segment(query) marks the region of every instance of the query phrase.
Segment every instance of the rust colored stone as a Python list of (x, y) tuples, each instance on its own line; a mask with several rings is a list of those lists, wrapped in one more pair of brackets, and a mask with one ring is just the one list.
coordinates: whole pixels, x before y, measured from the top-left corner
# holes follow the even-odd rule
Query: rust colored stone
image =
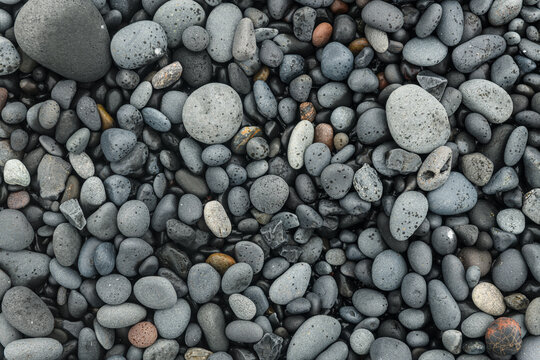
[(30, 197), (27, 191), (18, 191), (20, 192), (10, 193), (7, 199), (7, 204), (8, 208), (13, 209), (21, 209), (28, 205), (30, 201)]
[(246, 151), (246, 147), (248, 142), (251, 138), (256, 137), (262, 136), (262, 131), (260, 127), (254, 126), (246, 126), (239, 130), (239, 131), (233, 138), (231, 145), (231, 149), (233, 153), (240, 154), (244, 154)]
[(155, 89), (163, 89), (171, 85), (180, 79), (183, 71), (182, 65), (177, 61), (166, 66), (157, 72), (153, 77), (151, 83)]
[(128, 338), (131, 344), (136, 347), (141, 348), (146, 348), (152, 345), (156, 341), (158, 336), (156, 327), (150, 322), (144, 321), (136, 324), (131, 327), (128, 333)]
[(330, 7), (331, 12), (337, 15), (342, 14), (344, 14), (348, 12), (349, 8), (348, 4), (340, 0), (334, 0)]
[(335, 149), (338, 151), (340, 150), (347, 145), (348, 145), (349, 141), (349, 138), (347, 134), (343, 133), (339, 133), (335, 135), (333, 140)]
[(379, 90), (383, 90), (387, 85), (388, 87), (388, 83), (384, 75), (384, 72), (380, 72), (376, 74), (379, 81)]
[(253, 78), (254, 82), (258, 80), (262, 80), (265, 81), (268, 79), (270, 72), (269, 68), (267, 66), (263, 66), (254, 76)]
[(521, 329), (519, 323), (514, 319), (507, 317), (500, 317), (491, 323), (487, 329), (485, 335), (486, 345), (488, 352), (499, 357), (510, 356), (518, 353), (521, 348), (522, 344)]
[(366, 38), (357, 38), (350, 43), (348, 47), (351, 52), (356, 56), (361, 50), (368, 46), (369, 46), (369, 44)]
[(333, 128), (330, 124), (324, 123), (322, 123), (317, 125), (315, 129), (314, 142), (319, 142), (323, 143), (328, 146), (328, 147), (331, 151), (333, 148), (333, 141), (334, 133)]
[(227, 269), (236, 263), (236, 261), (230, 256), (226, 254), (222, 253), (214, 253), (209, 256), (206, 260), (206, 262), (216, 269), (219, 273), (223, 275)]
[(320, 24), (314, 29), (312, 36), (312, 44), (317, 47), (321, 47), (327, 44), (331, 37), (333, 29), (332, 25), (326, 22), (324, 22)]
[(105, 130), (110, 128), (113, 127), (114, 123), (114, 119), (112, 117), (107, 111), (103, 105), (99, 104), (97, 106), (98, 112), (100, 116), (102, 125), (102, 130)]
[(80, 183), (77, 177), (73, 175), (70, 175), (67, 180), (65, 189), (62, 197), (60, 203), (62, 203), (71, 199), (75, 199), (79, 197), (80, 191)]
[(315, 121), (316, 113), (314, 106), (311, 102), (302, 102), (299, 107), (300, 115), (301, 120), (307, 120), (311, 122)]

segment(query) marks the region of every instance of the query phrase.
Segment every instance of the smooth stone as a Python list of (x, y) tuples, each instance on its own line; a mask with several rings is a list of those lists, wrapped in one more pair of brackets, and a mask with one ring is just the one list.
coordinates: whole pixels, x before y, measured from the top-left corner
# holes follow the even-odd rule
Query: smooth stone
[(540, 335), (540, 298), (536, 298), (532, 300), (527, 308), (525, 315), (525, 324), (529, 333), (532, 335)]
[(191, 298), (197, 303), (203, 304), (209, 302), (219, 291), (221, 284), (221, 278), (219, 274), (212, 266), (205, 263), (193, 265), (189, 271), (187, 280), (187, 284)]
[(482, 312), (478, 312), (471, 315), (464, 320), (461, 325), (461, 330), (464, 335), (469, 338), (479, 338), (484, 336), (487, 329), (491, 323), (495, 320), (493, 316)]
[(121, 242), (118, 250), (118, 254), (116, 258), (116, 266), (119, 273), (125, 276), (133, 277), (137, 275), (137, 269), (141, 262), (153, 253), (153, 247), (143, 240), (138, 238), (127, 238)]
[(11, 74), (17, 71), (21, 63), (21, 58), (14, 45), (7, 39), (1, 36), (0, 41), (0, 76), (3, 76)]
[(448, 47), (445, 45), (434, 36), (429, 36), (425, 38), (413, 38), (406, 43), (403, 49), (403, 57), (412, 64), (419, 66), (433, 66), (442, 62), (448, 53)]
[(393, 250), (389, 249), (381, 252), (374, 259), (372, 267), (372, 277), (374, 285), (378, 288), (385, 291), (389, 291), (398, 289), (404, 276), (407, 274), (407, 266), (405, 261), (401, 255)]
[(474, 79), (465, 82), (460, 85), (459, 90), (462, 94), (463, 98), (463, 104), (473, 111), (482, 114), (488, 120), (493, 123), (498, 124), (502, 123), (508, 120), (512, 114), (513, 104), (509, 94), (502, 88), (491, 81), (480, 79)]
[(154, 62), (166, 54), (167, 48), (167, 36), (161, 25), (153, 21), (143, 20), (131, 24), (116, 32), (111, 41), (110, 49), (113, 60), (120, 67), (126, 69), (136, 69)]
[(210, 39), (207, 49), (208, 53), (213, 60), (220, 63), (226, 62), (232, 59), (233, 55), (232, 53), (235, 31), (238, 24), (242, 18), (242, 14), (240, 10), (236, 5), (228, 3), (223, 3), (213, 9), (208, 16), (206, 23), (206, 30), (208, 31)]
[(138, 301), (145, 307), (158, 310), (171, 308), (176, 303), (177, 299), (176, 292), (170, 281), (163, 277), (157, 276), (147, 276), (139, 279), (133, 286), (133, 293)]
[(168, 309), (157, 310), (154, 314), (154, 323), (161, 337), (168, 339), (174, 339), (182, 335), (188, 326), (191, 314), (191, 310), (186, 300), (182, 299), (178, 299), (175, 305)]
[(245, 290), (250, 284), (252, 280), (253, 276), (253, 272), (252, 268), (249, 264), (242, 262), (231, 265), (223, 275), (221, 282), (221, 287), (222, 291), (226, 294), (231, 294), (241, 292)]
[(402, 241), (406, 240), (412, 236), (414, 232), (418, 229), (426, 217), (428, 210), (428, 202), (426, 198), (422, 193), (414, 191), (408, 191), (399, 196), (394, 203), (390, 217), (390, 231), (395, 240)]
[(40, 337), (49, 335), (53, 331), (54, 323), (54, 319), (52, 313), (40, 297), (31, 290), (23, 286), (15, 286), (6, 292), (2, 300), (2, 311), (8, 323), (23, 334), (32, 337)]
[(66, 182), (71, 170), (71, 165), (67, 162), (59, 157), (46, 154), (41, 160), (37, 169), (37, 178), (39, 185), (41, 198), (52, 200), (57, 200), (62, 192), (64, 191)]
[[(233, 137), (236, 133), (241, 123), (243, 114), (242, 103), (240, 98), (234, 89), (224, 84), (212, 83), (203, 86), (191, 93), (184, 105), (182, 119), (187, 132), (195, 139), (206, 144), (224, 143)], [(228, 114), (224, 117), (220, 114)]]
[(68, 289), (74, 290), (79, 288), (81, 284), (82, 280), (78, 272), (71, 268), (60, 265), (56, 259), (52, 259), (49, 264), (50, 273), (53, 279), (60, 285)]
[(536, 188), (531, 190), (524, 195), (524, 199), (523, 203), (522, 212), (530, 219), (536, 224), (540, 224), (540, 189)]
[(40, 286), (46, 280), (49, 275), (49, 263), (51, 259), (45, 254), (24, 250), (14, 252), (2, 250), (0, 250), (0, 266), (9, 276), (13, 286), (27, 286), (33, 288)]
[(180, 347), (177, 341), (173, 340), (158, 339), (155, 343), (146, 349), (143, 354), (142, 360), (152, 360), (157, 359), (170, 360), (174, 360), (179, 352), (180, 351)]
[(223, 206), (217, 201), (211, 201), (205, 204), (203, 213), (205, 222), (211, 231), (216, 237), (221, 238), (225, 238), (230, 234), (232, 230), (232, 226), (229, 218)]
[(461, 320), (461, 314), (458, 305), (446, 286), (440, 280), (431, 280), (428, 284), (428, 301), (435, 326), (441, 331), (453, 329), (457, 328)]
[(197, 320), (208, 344), (208, 347), (213, 351), (227, 351), (229, 348), (229, 341), (225, 334), (225, 325), (226, 327), (225, 318), (222, 309), (217, 304), (211, 303), (207, 303), (200, 307), (197, 314)]
[(513, 249), (508, 249), (501, 253), (498, 258), (494, 262), (492, 268), (492, 277), (494, 285), (500, 290), (504, 292), (510, 292), (518, 290), (526, 281), (528, 274), (527, 265), (520, 251)]
[(287, 350), (287, 359), (294, 360), (310, 359), (314, 358), (328, 346), (337, 340), (341, 332), (341, 327), (338, 321), (332, 317), (324, 315), (316, 315), (305, 321), (298, 329), (293, 336)]
[(42, 65), (67, 78), (82, 82), (94, 81), (104, 76), (111, 66), (111, 61), (109, 49), (109, 32), (99, 11), (88, 1), (78, 0), (67, 3), (61, 0), (37, 0), (26, 4), (20, 9), (15, 22), (15, 36), (24, 53)]
[(260, 325), (259, 325), (254, 322), (243, 320), (235, 320), (226, 325), (225, 332), (228, 339), (235, 342), (246, 343), (256, 343), (262, 338), (263, 334), (263, 330)]
[(254, 26), (253, 22), (250, 18), (244, 17), (238, 23), (236, 27), (232, 45), (232, 54), (234, 59), (239, 61), (243, 61), (247, 60), (251, 57), (256, 53), (257, 49)]
[(118, 305), (105, 305), (100, 308), (96, 314), (96, 318), (99, 323), (106, 328), (117, 329), (134, 325), (146, 317), (146, 309), (140, 305), (128, 302)]
[(150, 224), (150, 214), (146, 205), (141, 200), (130, 200), (123, 204), (118, 211), (117, 218), (117, 225), (120, 232), (127, 237), (142, 237), (148, 229)]
[(353, 69), (354, 57), (350, 50), (342, 44), (338, 42), (332, 42), (327, 45), (324, 48), (321, 59), (321, 70), (324, 76), (333, 81), (340, 81), (345, 80)]
[(368, 164), (364, 164), (361, 168), (356, 171), (353, 180), (353, 186), (362, 200), (371, 202), (378, 201), (382, 196), (383, 190), (383, 186), (381, 181), (375, 169), (374, 169)]
[(427, 197), (429, 205), (429, 209), (436, 214), (441, 215), (455, 215), (466, 212), (473, 208), (476, 204), (477, 200), (477, 193), (474, 187), (461, 173), (455, 172), (451, 172), (446, 182), (440, 187), (428, 193)]
[(106, 159), (111, 162), (118, 161), (122, 159), (132, 151), (137, 142), (137, 136), (132, 132), (127, 130), (116, 128), (112, 128), (104, 131), (101, 136), (101, 148)]
[(371, 345), (369, 354), (372, 360), (382, 360), (393, 359), (408, 360), (412, 360), (411, 352), (408, 346), (403, 342), (397, 339), (392, 338), (388, 337), (379, 337)]
[(499, 316), (503, 314), (506, 308), (503, 298), (503, 296), (499, 289), (496, 288), (493, 284), (486, 282), (482, 282), (475, 286), (472, 292), (472, 299), (474, 304), (482, 311), (490, 315)]
[(492, 161), (481, 153), (471, 153), (463, 156), (460, 160), (462, 171), (465, 176), (474, 184), (478, 186), (483, 186), (487, 184), (491, 178), (493, 171), (494, 166)]
[(18, 210), (5, 209), (0, 211), (0, 228), (4, 230), (0, 232), (0, 249), (11, 251), (16, 251), (25, 249), (31, 244), (34, 239), (34, 230), (23, 213)]
[(281, 177), (274, 175), (266, 175), (259, 178), (254, 182), (250, 188), (249, 194), (251, 202), (256, 209), (267, 214), (275, 214), (283, 207), (289, 195), (289, 188), (286, 182)]
[(297, 298), (301, 297), (305, 294), (311, 277), (311, 268), (309, 264), (305, 263), (297, 263), (291, 267), (275, 280), (272, 284), (269, 291), (269, 298), (273, 303), (284, 305)]
[(386, 104), (386, 112), (389, 130), (393, 138), (399, 146), (409, 151), (422, 154), (431, 152), (436, 148), (445, 144), (450, 134), (450, 126), (446, 112), (440, 103), (431, 95), (420, 87), (415, 85), (404, 85), (393, 91), (390, 96)]
[(506, 42), (502, 36), (488, 34), (490, 35), (479, 35), (457, 46), (452, 52), (452, 61), (457, 70), (463, 73), (470, 73), (486, 62), (497, 58), (505, 52), (506, 48)]
[(163, 5), (159, 6), (155, 12), (153, 19), (153, 21), (161, 25), (167, 36), (167, 43), (170, 48), (175, 48), (182, 44), (182, 40), (184, 31), (191, 26), (196, 25), (203, 25), (205, 20), (205, 12), (199, 3), (191, 0), (175, 0), (171, 1), (162, 1)]
[(326, 193), (330, 198), (338, 200), (343, 198), (348, 192), (352, 185), (354, 174), (352, 168), (344, 164), (334, 163), (325, 167), (321, 174), (320, 179), (322, 187)]
[(370, 26), (377, 29), (385, 32), (394, 33), (402, 28), (404, 21), (404, 16), (400, 9), (383, 1), (377, 0), (368, 3), (362, 10), (361, 16), (363, 21)]
[(384, 295), (380, 292), (376, 290), (365, 288), (355, 291), (352, 298), (352, 302), (355, 308), (362, 314), (369, 317), (378, 317), (382, 315), (387, 311), (388, 307), (388, 301)]
[(12, 341), (4, 348), (4, 355), (7, 360), (17, 360), (21, 359), (30, 360), (55, 360), (61, 357), (63, 350), (62, 344), (57, 340), (52, 338), (36, 337), (38, 338), (21, 339)]
[(442, 9), (442, 16), (436, 31), (439, 38), (446, 46), (456, 46), (460, 41), (464, 31), (464, 14), (460, 3), (455, 0), (446, 0), (441, 3)]
[(495, 26), (500, 26), (508, 23), (519, 15), (520, 11), (522, 7), (523, 0), (494, 0), (490, 8), (488, 13), (488, 17), (489, 23)]

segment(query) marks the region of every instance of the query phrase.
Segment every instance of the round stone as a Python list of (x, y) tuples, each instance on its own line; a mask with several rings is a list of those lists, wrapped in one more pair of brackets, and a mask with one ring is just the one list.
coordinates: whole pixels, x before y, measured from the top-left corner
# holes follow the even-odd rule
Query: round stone
[(289, 188), (286, 182), (280, 177), (276, 175), (265, 175), (265, 176), (258, 178), (252, 185), (249, 192), (251, 202), (256, 209), (267, 214), (275, 214), (283, 207), (289, 195)]
[(25, 187), (30, 185), (30, 175), (26, 167), (20, 160), (16, 159), (10, 159), (5, 163), (3, 172), (4, 180), (7, 184), (14, 185), (19, 185)]
[(493, 284), (486, 282), (481, 282), (473, 289), (472, 294), (472, 299), (474, 304), (482, 311), (488, 314), (495, 316), (499, 316), (503, 314), (506, 308), (503, 297), (502, 293)]
[(130, 200), (123, 204), (120, 208), (117, 215), (117, 225), (120, 232), (127, 237), (142, 237), (148, 229), (150, 224), (150, 214), (146, 204), (138, 200)]
[(489, 353), (498, 356), (508, 356), (516, 354), (521, 349), (522, 343), (521, 329), (519, 323), (514, 319), (507, 317), (500, 317), (491, 323), (487, 329), (485, 334), (486, 346)]
[(183, 123), (188, 133), (195, 139), (206, 144), (211, 144), (224, 143), (233, 137), (239, 129), (243, 116), (243, 109), (241, 99), (234, 89), (227, 85), (218, 83), (211, 83), (203, 86), (196, 90), (189, 96), (184, 105), (182, 115)]
[(426, 217), (428, 210), (428, 202), (426, 198), (422, 193), (415, 191), (408, 191), (399, 196), (394, 203), (390, 217), (390, 231), (393, 237), (397, 240), (402, 241), (406, 240), (412, 236), (414, 232), (418, 229)]
[(29, 246), (34, 239), (34, 230), (23, 213), (17, 210), (8, 209), (0, 210), (0, 229), (3, 229), (0, 232), (0, 249), (4, 250), (13, 251), (23, 250)]
[(409, 151), (421, 154), (429, 153), (436, 148), (445, 144), (450, 135), (450, 125), (446, 111), (436, 98), (420, 87), (416, 85), (403, 85), (392, 92), (386, 104), (386, 113), (389, 129), (392, 137), (400, 147)]
[(134, 346), (138, 348), (146, 348), (152, 345), (157, 339), (158, 334), (155, 326), (150, 322), (146, 321), (138, 323), (131, 327), (128, 333), (128, 339), (130, 343)]

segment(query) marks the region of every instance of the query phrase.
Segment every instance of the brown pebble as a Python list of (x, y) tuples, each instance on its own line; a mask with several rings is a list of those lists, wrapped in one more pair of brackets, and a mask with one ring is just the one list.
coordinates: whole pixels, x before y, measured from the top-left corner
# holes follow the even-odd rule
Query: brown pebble
[(349, 138), (347, 134), (343, 133), (339, 133), (335, 135), (333, 140), (335, 149), (338, 151), (345, 147), (349, 142)]
[(72, 175), (68, 177), (66, 184), (65, 190), (61, 199), (60, 203), (62, 203), (71, 199), (76, 199), (79, 197), (80, 191), (80, 183), (77, 177), (73, 175)]
[(332, 25), (326, 22), (324, 22), (320, 24), (314, 29), (312, 36), (312, 44), (317, 47), (321, 47), (327, 44), (332, 34), (333, 29)]
[(0, 88), (0, 112), (5, 106), (7, 101), (8, 95), (8, 90), (2, 87), (3, 88)]
[(388, 87), (388, 83), (384, 75), (384, 72), (380, 72), (376, 74), (379, 81), (379, 90), (383, 90), (387, 85)]
[(99, 104), (98, 103), (97, 107), (99, 115), (101, 119), (102, 126), (102, 130), (105, 130), (113, 127), (114, 123), (114, 119), (112, 117), (107, 111), (103, 105)]
[(323, 143), (331, 150), (333, 149), (333, 141), (334, 133), (333, 128), (330, 124), (324, 123), (322, 123), (317, 125), (315, 129), (314, 142), (318, 142)]
[(145, 321), (136, 324), (131, 327), (128, 333), (128, 338), (131, 344), (136, 347), (141, 348), (146, 348), (152, 345), (156, 341), (158, 336), (156, 327), (150, 322)]
[(311, 102), (304, 102), (299, 105), (300, 117), (301, 120), (306, 120), (312, 122), (315, 120), (316, 114), (315, 108)]
[(10, 193), (7, 199), (7, 204), (8, 208), (13, 209), (21, 209), (28, 205), (30, 201), (30, 197), (27, 191), (18, 191), (20, 192)]
[(357, 38), (350, 43), (348, 47), (351, 52), (355, 55), (356, 55), (363, 49), (368, 46), (369, 46), (369, 44), (366, 38)]
[(155, 90), (156, 89), (163, 89), (171, 85), (180, 79), (183, 71), (182, 65), (177, 61), (164, 67), (156, 73), (153, 77), (151, 82)]
[(330, 7), (331, 12), (337, 15), (347, 13), (349, 9), (349, 6), (344, 2), (340, 0), (334, 0)]
[(266, 66), (264, 66), (254, 75), (253, 80), (254, 82), (258, 80), (266, 81), (268, 79), (270, 72), (269, 68)]
[(236, 263), (234, 259), (230, 256), (226, 254), (222, 253), (214, 253), (209, 256), (206, 260), (206, 262), (216, 269), (219, 273), (224, 274), (227, 269)]
[(480, 268), (480, 272), (482, 277), (488, 274), (491, 268), (492, 258), (490, 252), (477, 249), (476, 247), (465, 247), (459, 251), (458, 256), (461, 261), (466, 269), (471, 266), (475, 265)]

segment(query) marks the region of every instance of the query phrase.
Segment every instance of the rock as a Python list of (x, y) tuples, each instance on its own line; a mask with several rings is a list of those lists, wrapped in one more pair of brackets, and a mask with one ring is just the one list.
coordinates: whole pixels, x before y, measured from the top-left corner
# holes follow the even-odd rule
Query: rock
[(110, 44), (111, 54), (114, 61), (119, 67), (126, 69), (136, 69), (154, 62), (166, 54), (167, 48), (167, 36), (163, 28), (157, 23), (152, 21), (142, 20), (131, 24), (119, 30), (113, 37)]
[(46, 280), (49, 275), (49, 263), (51, 259), (45, 254), (24, 250), (13, 252), (2, 250), (0, 250), (0, 266), (9, 276), (13, 286), (26, 286), (34, 288), (41, 285)]
[(477, 69), (481, 65), (502, 55), (506, 49), (506, 42), (503, 37), (496, 35), (479, 35), (463, 43), (455, 48), (452, 53), (452, 61), (457, 70), (463, 73), (470, 73)]
[(183, 299), (178, 299), (175, 305), (169, 309), (157, 310), (154, 314), (154, 322), (160, 336), (167, 339), (174, 339), (183, 334), (188, 325), (191, 314), (191, 310), (188, 303)]
[[(240, 98), (234, 89), (224, 84), (212, 83), (203, 86), (192, 93), (185, 102), (182, 116), (184, 125), (189, 134), (195, 139), (206, 144), (213, 144), (226, 142), (235, 135), (241, 123), (243, 114), (242, 103)], [(227, 116), (221, 116), (223, 112)]]
[(321, 70), (324, 76), (334, 81), (341, 81), (346, 79), (349, 75), (353, 68), (354, 57), (350, 50), (342, 44), (338, 42), (332, 42), (326, 45), (322, 53), (321, 64)]
[(491, 178), (494, 169), (493, 162), (488, 158), (481, 153), (474, 153), (470, 154), (467, 154), (461, 157), (461, 166), (464, 176), (474, 184), (478, 186), (483, 186), (487, 184)]
[(316, 315), (305, 321), (298, 329), (293, 336), (289, 345), (287, 352), (287, 359), (293, 360), (308, 359), (314, 358), (328, 346), (337, 340), (341, 332), (341, 328), (338, 321), (332, 317), (324, 315)]
[(488, 19), (490, 23), (494, 26), (498, 26), (509, 23), (510, 21), (518, 16), (522, 7), (523, 0), (494, 0), (492, 4), (488, 13)]
[(249, 195), (251, 202), (256, 209), (267, 214), (275, 214), (283, 207), (289, 195), (289, 189), (287, 184), (281, 177), (274, 175), (265, 175), (265, 176), (258, 178), (251, 186)]
[(536, 188), (531, 190), (524, 195), (524, 199), (523, 203), (522, 212), (530, 219), (537, 224), (540, 224), (540, 188)]
[(287, 155), (287, 159), (290, 165), (294, 169), (300, 169), (304, 164), (304, 157), (306, 153), (306, 149), (313, 143), (314, 135), (314, 127), (310, 122), (306, 120), (302, 120), (296, 125), (291, 134), (288, 145)]
[(386, 104), (386, 112), (389, 130), (393, 138), (399, 146), (406, 150), (421, 154), (428, 153), (446, 142), (450, 134), (450, 126), (446, 112), (440, 103), (432, 96), (420, 87), (415, 85), (404, 85), (392, 92)]
[(62, 344), (58, 340), (51, 338), (37, 337), (39, 338), (34, 338), (15, 340), (6, 345), (4, 351), (4, 355), (7, 360), (25, 359), (28, 360), (54, 360), (61, 357), (63, 350)]
[(372, 269), (372, 277), (374, 285), (378, 288), (384, 291), (389, 291), (398, 289), (404, 276), (407, 274), (407, 267), (405, 261), (401, 255), (393, 250), (385, 250), (376, 256), (373, 262)]
[(307, 289), (311, 275), (311, 268), (309, 264), (305, 263), (297, 263), (289, 268), (288, 270), (275, 280), (272, 284), (269, 291), (269, 298), (273, 303), (284, 305), (295, 299), (303, 296)]
[(166, 88), (173, 84), (179, 80), (182, 74), (183, 69), (181, 64), (177, 60), (159, 70), (152, 78), (152, 86), (157, 90)]
[(462, 37), (464, 29), (464, 17), (462, 8), (459, 2), (455, 0), (446, 0), (441, 3), (442, 9), (442, 16), (436, 30), (439, 38), (446, 46), (454, 46), (458, 44)]
[(414, 191), (409, 191), (400, 195), (395, 202), (390, 217), (390, 231), (393, 237), (397, 240), (402, 241), (406, 240), (412, 236), (414, 232), (418, 229), (426, 217), (428, 209), (428, 201), (422, 193)]
[(128, 338), (131, 344), (139, 348), (146, 348), (152, 345), (156, 341), (158, 336), (156, 327), (150, 322), (147, 321), (138, 323), (129, 329)]
[(473, 289), (472, 294), (472, 299), (474, 304), (482, 311), (488, 314), (495, 316), (499, 316), (503, 314), (506, 308), (504, 303), (503, 296), (499, 290), (493, 284), (486, 282), (481, 282)]
[(512, 113), (513, 108), (513, 104), (509, 94), (502, 88), (491, 81), (480, 79), (475, 79), (464, 82), (460, 85), (459, 89), (463, 97), (463, 104), (471, 110), (479, 113), (486, 117), (491, 123), (499, 124), (508, 120)]
[(412, 360), (411, 352), (409, 348), (406, 344), (401, 341), (397, 339), (386, 337), (379, 337), (371, 345), (369, 354), (372, 360), (378, 360), (395, 359), (399, 358), (401, 360)]
[(0, 228), (3, 229), (0, 233), (0, 250), (17, 251), (27, 248), (31, 244), (34, 239), (34, 230), (23, 213), (17, 210), (8, 209), (0, 210)]
[(490, 325), (495, 319), (491, 315), (481, 312), (476, 312), (468, 317), (462, 322), (461, 326), (461, 330), (463, 334), (467, 337), (472, 338), (479, 338), (484, 336), (487, 329)]
[(528, 332), (532, 335), (540, 335), (540, 298), (536, 298), (532, 300), (527, 308), (525, 315), (525, 322)]
[(442, 15), (442, 8), (438, 3), (434, 3), (427, 8), (418, 21), (415, 28), (416, 34), (419, 38), (424, 38), (432, 34), (435, 30), (441, 19)]
[(363, 288), (355, 291), (352, 298), (352, 302), (355, 308), (362, 314), (366, 316), (373, 317), (379, 317), (387, 311), (388, 307), (388, 301), (384, 295), (380, 292), (372, 289)]
[(403, 49), (403, 57), (412, 64), (420, 66), (433, 66), (442, 62), (448, 53), (448, 47), (440, 41), (434, 36), (429, 36), (424, 38), (413, 38), (406, 43)]
[(229, 341), (225, 335), (225, 320), (223, 312), (219, 306), (213, 303), (208, 303), (202, 306), (201, 306), (197, 314), (197, 320), (206, 338), (209, 348), (213, 351), (227, 351), (229, 347)]
[(497, 223), (502, 230), (514, 234), (519, 234), (523, 232), (525, 228), (525, 217), (521, 211), (517, 209), (505, 209), (496, 214)]
[(240, 10), (235, 4), (225, 3), (217, 6), (211, 11), (206, 22), (206, 30), (209, 32), (210, 40), (207, 50), (210, 56), (214, 61), (222, 63), (229, 61), (233, 56), (232, 51), (235, 31), (238, 24), (242, 18), (242, 14)]
[(253, 271), (250, 265), (246, 263), (239, 262), (239, 263), (232, 265), (224, 274), (221, 283), (221, 287), (222, 291), (226, 294), (231, 294), (241, 292), (245, 290), (250, 284), (253, 277)]
[(379, 200), (382, 197), (383, 187), (382, 183), (375, 169), (374, 169), (368, 164), (364, 164), (360, 169), (356, 171), (353, 180), (353, 186), (362, 200), (372, 202)]
[(451, 172), (446, 182), (440, 187), (428, 193), (427, 197), (429, 205), (429, 209), (433, 212), (439, 215), (454, 215), (466, 212), (473, 208), (477, 201), (477, 192), (473, 185), (459, 172)]
[(246, 343), (255, 343), (259, 341), (262, 337), (263, 333), (263, 329), (259, 325), (255, 323), (250, 321), (240, 320), (234, 320), (228, 324), (225, 329), (225, 333), (228, 339), (235, 342)]
[(189, 27), (193, 25), (203, 25), (205, 20), (205, 13), (202, 7), (197, 2), (190, 0), (175, 0), (171, 1), (166, 1), (158, 8), (153, 17), (153, 21), (161, 25), (166, 34), (168, 47), (175, 48), (182, 44), (182, 40), (183, 32)]
[(59, 157), (46, 154), (40, 161), (37, 171), (37, 178), (40, 189), (40, 196), (45, 199), (53, 200), (57, 200), (62, 192), (64, 191), (66, 181), (71, 171), (71, 167), (70, 164)]
[(163, 359), (164, 360), (174, 360), (176, 357), (180, 349), (178, 342), (174, 340), (170, 340), (158, 339), (155, 343), (146, 349), (143, 354), (143, 360)]
[(333, 199), (341, 199), (346, 196), (353, 183), (354, 172), (353, 172), (352, 168), (344, 164), (334, 163), (325, 167), (321, 174), (320, 178), (321, 184), (325, 192)]
[(98, 279), (96, 283), (96, 292), (100, 299), (107, 304), (112, 305), (119, 305), (124, 303), (130, 296), (132, 292), (132, 287), (130, 281), (125, 277), (121, 275), (117, 274), (110, 274), (112, 275), (103, 276)]
[(236, 316), (241, 320), (250, 320), (255, 317), (256, 313), (256, 308), (255, 303), (245, 296), (240, 294), (232, 294), (228, 299), (231, 309)]
[(236, 27), (233, 40), (232, 47), (232, 54), (235, 60), (239, 61), (243, 61), (247, 60), (256, 54), (257, 48), (253, 23), (250, 18), (245, 17), (239, 21)]
[(516, 356), (517, 360), (533, 360), (537, 355), (538, 346), (540, 345), (540, 336), (529, 336), (524, 338), (520, 352)]
[(23, 286), (15, 286), (6, 292), (2, 300), (2, 312), (10, 325), (25, 335), (32, 337), (41, 337), (49, 335), (53, 331), (54, 323), (54, 319), (52, 313), (41, 299), (31, 290)]
[[(281, 352), (283, 342), (283, 338), (273, 333), (267, 333), (266, 331), (260, 341), (252, 346), (260, 359), (277, 360)], [(229, 359), (222, 359), (225, 360), (231, 360)]]
[(518, 353), (521, 348), (522, 340), (520, 325), (516, 320), (506, 317), (500, 317), (490, 324), (486, 331), (486, 346), (488, 353), (497, 356), (509, 356)]
[(61, 0), (37, 0), (26, 4), (19, 12), (15, 22), (15, 36), (19, 45), (27, 55), (42, 65), (67, 78), (82, 82), (94, 81), (104, 76), (111, 66), (111, 62), (109, 50), (109, 33), (101, 15), (94, 5), (87, 1), (78, 0), (67, 3)]
[(147, 206), (142, 201), (136, 200), (130, 200), (123, 204), (118, 211), (117, 218), (117, 225), (120, 232), (127, 237), (143, 237), (150, 225), (150, 214)]
[(221, 283), (221, 278), (218, 272), (211, 266), (205, 263), (193, 265), (189, 271), (187, 282), (191, 298), (198, 303), (207, 303), (218, 293)]
[(148, 308), (160, 310), (161, 309), (167, 309), (173, 306), (177, 300), (177, 295), (171, 283), (165, 278), (158, 276), (147, 276), (139, 279), (133, 286), (133, 293), (139, 302)]
[(381, 31), (392, 33), (401, 29), (403, 25), (404, 21), (403, 13), (397, 7), (379, 0), (369, 2), (362, 10), (361, 15), (363, 21), (370, 26)]
[(417, 182), (420, 188), (425, 191), (432, 191), (442, 186), (447, 180), (450, 175), (452, 160), (452, 150), (446, 146), (441, 146), (432, 151), (425, 159), (417, 174)]
[(99, 309), (96, 316), (98, 322), (103, 326), (107, 328), (116, 329), (134, 325), (146, 317), (146, 309), (140, 305), (131, 303), (125, 303), (118, 305), (105, 305), (100, 308)]
[(104, 131), (101, 136), (101, 148), (106, 159), (111, 162), (118, 161), (127, 156), (134, 148), (137, 142), (136, 135), (132, 132), (127, 130), (116, 128), (112, 128)]
[(86, 219), (83, 212), (77, 199), (71, 199), (62, 203), (59, 208), (61, 212), (71, 225), (75, 227), (76, 229), (81, 230), (86, 226)]
[(13, 73), (18, 70), (21, 60), (20, 56), (15, 47), (9, 40), (3, 37), (0, 37), (0, 76), (8, 75)]
[(461, 316), (459, 308), (456, 302), (445, 285), (440, 280), (431, 280), (428, 284), (428, 302), (433, 320), (437, 328), (442, 331), (457, 328), (461, 320)]

